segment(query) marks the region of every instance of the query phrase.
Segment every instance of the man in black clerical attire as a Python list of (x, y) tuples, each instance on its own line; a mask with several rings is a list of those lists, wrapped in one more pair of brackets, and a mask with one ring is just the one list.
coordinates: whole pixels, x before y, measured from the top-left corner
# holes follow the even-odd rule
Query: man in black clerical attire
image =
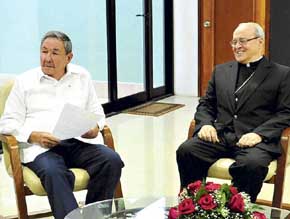
[(256, 23), (240, 23), (233, 33), (233, 38), (230, 43), (236, 60), (215, 67), (205, 96), (201, 98), (195, 115), (196, 125), (193, 137), (182, 144), (177, 151), (177, 160), (182, 188), (192, 182), (206, 178), (209, 167), (218, 159), (224, 157), (232, 157), (235, 161), (230, 167), (229, 171), (233, 179), (232, 183), (241, 191), (247, 192), (251, 197), (251, 201), (255, 202), (268, 171), (269, 162), (281, 155), (281, 146), (279, 142), (283, 129), (290, 126), (290, 68), (270, 61), (263, 55), (264, 47), (264, 30)]

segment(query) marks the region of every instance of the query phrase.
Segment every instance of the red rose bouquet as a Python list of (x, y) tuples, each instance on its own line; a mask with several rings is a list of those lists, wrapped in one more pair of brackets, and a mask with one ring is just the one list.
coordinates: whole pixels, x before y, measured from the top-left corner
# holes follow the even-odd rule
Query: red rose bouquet
[(180, 192), (178, 196), (179, 200), (178, 206), (170, 208), (169, 213), (169, 219), (266, 219), (266, 217), (263, 213), (256, 211), (263, 209), (257, 205), (251, 203), (249, 195), (243, 192), (238, 192), (236, 188), (230, 185), (226, 184), (222, 184), (222, 185), (211, 182), (206, 182), (197, 181), (190, 184)]

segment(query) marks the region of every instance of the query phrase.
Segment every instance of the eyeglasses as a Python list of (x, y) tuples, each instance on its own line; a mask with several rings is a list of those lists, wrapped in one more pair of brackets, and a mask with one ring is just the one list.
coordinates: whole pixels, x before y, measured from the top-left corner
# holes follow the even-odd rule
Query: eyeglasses
[(242, 46), (244, 46), (250, 41), (261, 37), (257, 37), (256, 35), (256, 37), (248, 39), (244, 38), (235, 39), (229, 42), (232, 47), (235, 47), (237, 44), (238, 43)]

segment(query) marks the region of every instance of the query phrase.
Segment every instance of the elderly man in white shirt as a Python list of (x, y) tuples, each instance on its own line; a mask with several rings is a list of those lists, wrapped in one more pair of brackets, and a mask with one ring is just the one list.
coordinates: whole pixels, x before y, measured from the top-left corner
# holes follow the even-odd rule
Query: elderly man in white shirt
[[(51, 31), (46, 33), (41, 42), (41, 66), (26, 72), (18, 76), (7, 100), (3, 116), (0, 121), (0, 132), (6, 134), (13, 134), (21, 144), (21, 156), (22, 162), (39, 176), (47, 194), (55, 218), (63, 219), (69, 212), (78, 207), (76, 200), (73, 194), (74, 175), (68, 168), (77, 167), (86, 169), (90, 176), (86, 204), (101, 200), (112, 198), (118, 181), (121, 175), (121, 170), (124, 165), (118, 154), (102, 144), (103, 140), (99, 132), (104, 127), (105, 117), (102, 106), (98, 100), (89, 72), (80, 66), (69, 64), (73, 56), (72, 49), (72, 43), (67, 35), (58, 31)], [(93, 129), (76, 138), (61, 141), (51, 134), (65, 103), (72, 104), (83, 109), (96, 114), (101, 118)]]

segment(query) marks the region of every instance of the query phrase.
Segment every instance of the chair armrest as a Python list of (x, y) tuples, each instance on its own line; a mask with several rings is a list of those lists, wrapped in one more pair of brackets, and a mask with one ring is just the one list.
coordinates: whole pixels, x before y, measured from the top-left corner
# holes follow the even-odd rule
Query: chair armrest
[[(115, 151), (114, 143), (112, 133), (110, 129), (106, 124), (101, 132), (103, 136), (104, 142), (105, 146), (106, 145), (114, 151)], [(114, 193), (114, 198), (122, 198), (123, 196), (121, 184), (121, 182), (119, 181), (116, 187), (115, 194)]]
[(6, 135), (0, 134), (0, 141), (3, 142), (3, 154), (6, 168), (9, 174), (11, 175), (13, 171), (13, 169), (11, 171), (11, 167), (13, 168), (13, 166), (17, 167), (21, 166), (20, 158), (19, 153), (19, 149), (17, 141), (15, 137), (11, 135)]
[(11, 135), (6, 135), (0, 134), (0, 141), (6, 144), (7, 144), (8, 147), (7, 148), (9, 151), (10, 152), (12, 148), (16, 146), (18, 149), (17, 141), (15, 137)]
[(284, 129), (282, 133), (282, 137), (289, 137), (290, 135), (290, 127), (287, 127), (289, 128)]
[(22, 212), (19, 212), (19, 217), (22, 218), (27, 218), (27, 209), (25, 199), (26, 190), (28, 194), (28, 192), (27, 187), (24, 187), (24, 182), (22, 165), (20, 159), (20, 155), (19, 150), (18, 143), (15, 137), (11, 135), (4, 135), (0, 134), (0, 140), (3, 144), (2, 143), (3, 149), (3, 153), (4, 161), (8, 174), (13, 177), (15, 190), (16, 198), (18, 209), (22, 209)]
[(3, 142), (4, 156), (5, 165), (8, 173), (13, 176), (15, 183), (18, 183), (15, 181), (17, 181), (23, 184), (23, 178), (22, 165), (20, 160), (20, 156), (19, 149), (17, 141), (15, 137), (11, 135), (6, 135), (0, 134), (0, 141)]
[[(12, 174), (15, 175), (21, 174), (22, 176), (22, 167), (21, 163), (20, 158), (18, 143), (15, 137), (11, 135), (6, 135), (0, 134), (0, 141), (3, 142), (4, 150), (4, 158), (7, 171), (9, 171), (9, 165), (11, 165), (12, 169)], [(5, 148), (7, 151), (7, 153), (5, 153)]]
[(104, 144), (108, 146), (110, 148), (115, 151), (114, 143), (111, 130), (110, 129), (106, 124), (101, 132), (104, 140)]
[(273, 207), (281, 208), (282, 204), (282, 197), (284, 188), (285, 180), (285, 176), (287, 161), (288, 150), (288, 146), (290, 142), (290, 128), (286, 128), (282, 133), (280, 143), (281, 141), (282, 150), (281, 155), (277, 160), (277, 165), (276, 174), (274, 180), (274, 185), (275, 183), (272, 204)]
[(290, 127), (287, 128), (283, 130), (285, 131), (282, 132), (281, 139), (282, 151), (281, 155), (278, 159), (279, 164), (278, 165), (283, 167), (286, 166), (287, 162), (288, 152), (289, 147), (288, 147), (290, 143)]
[(193, 118), (192, 121), (191, 121), (188, 133), (188, 139), (190, 139), (193, 135), (195, 128), (195, 121)]

